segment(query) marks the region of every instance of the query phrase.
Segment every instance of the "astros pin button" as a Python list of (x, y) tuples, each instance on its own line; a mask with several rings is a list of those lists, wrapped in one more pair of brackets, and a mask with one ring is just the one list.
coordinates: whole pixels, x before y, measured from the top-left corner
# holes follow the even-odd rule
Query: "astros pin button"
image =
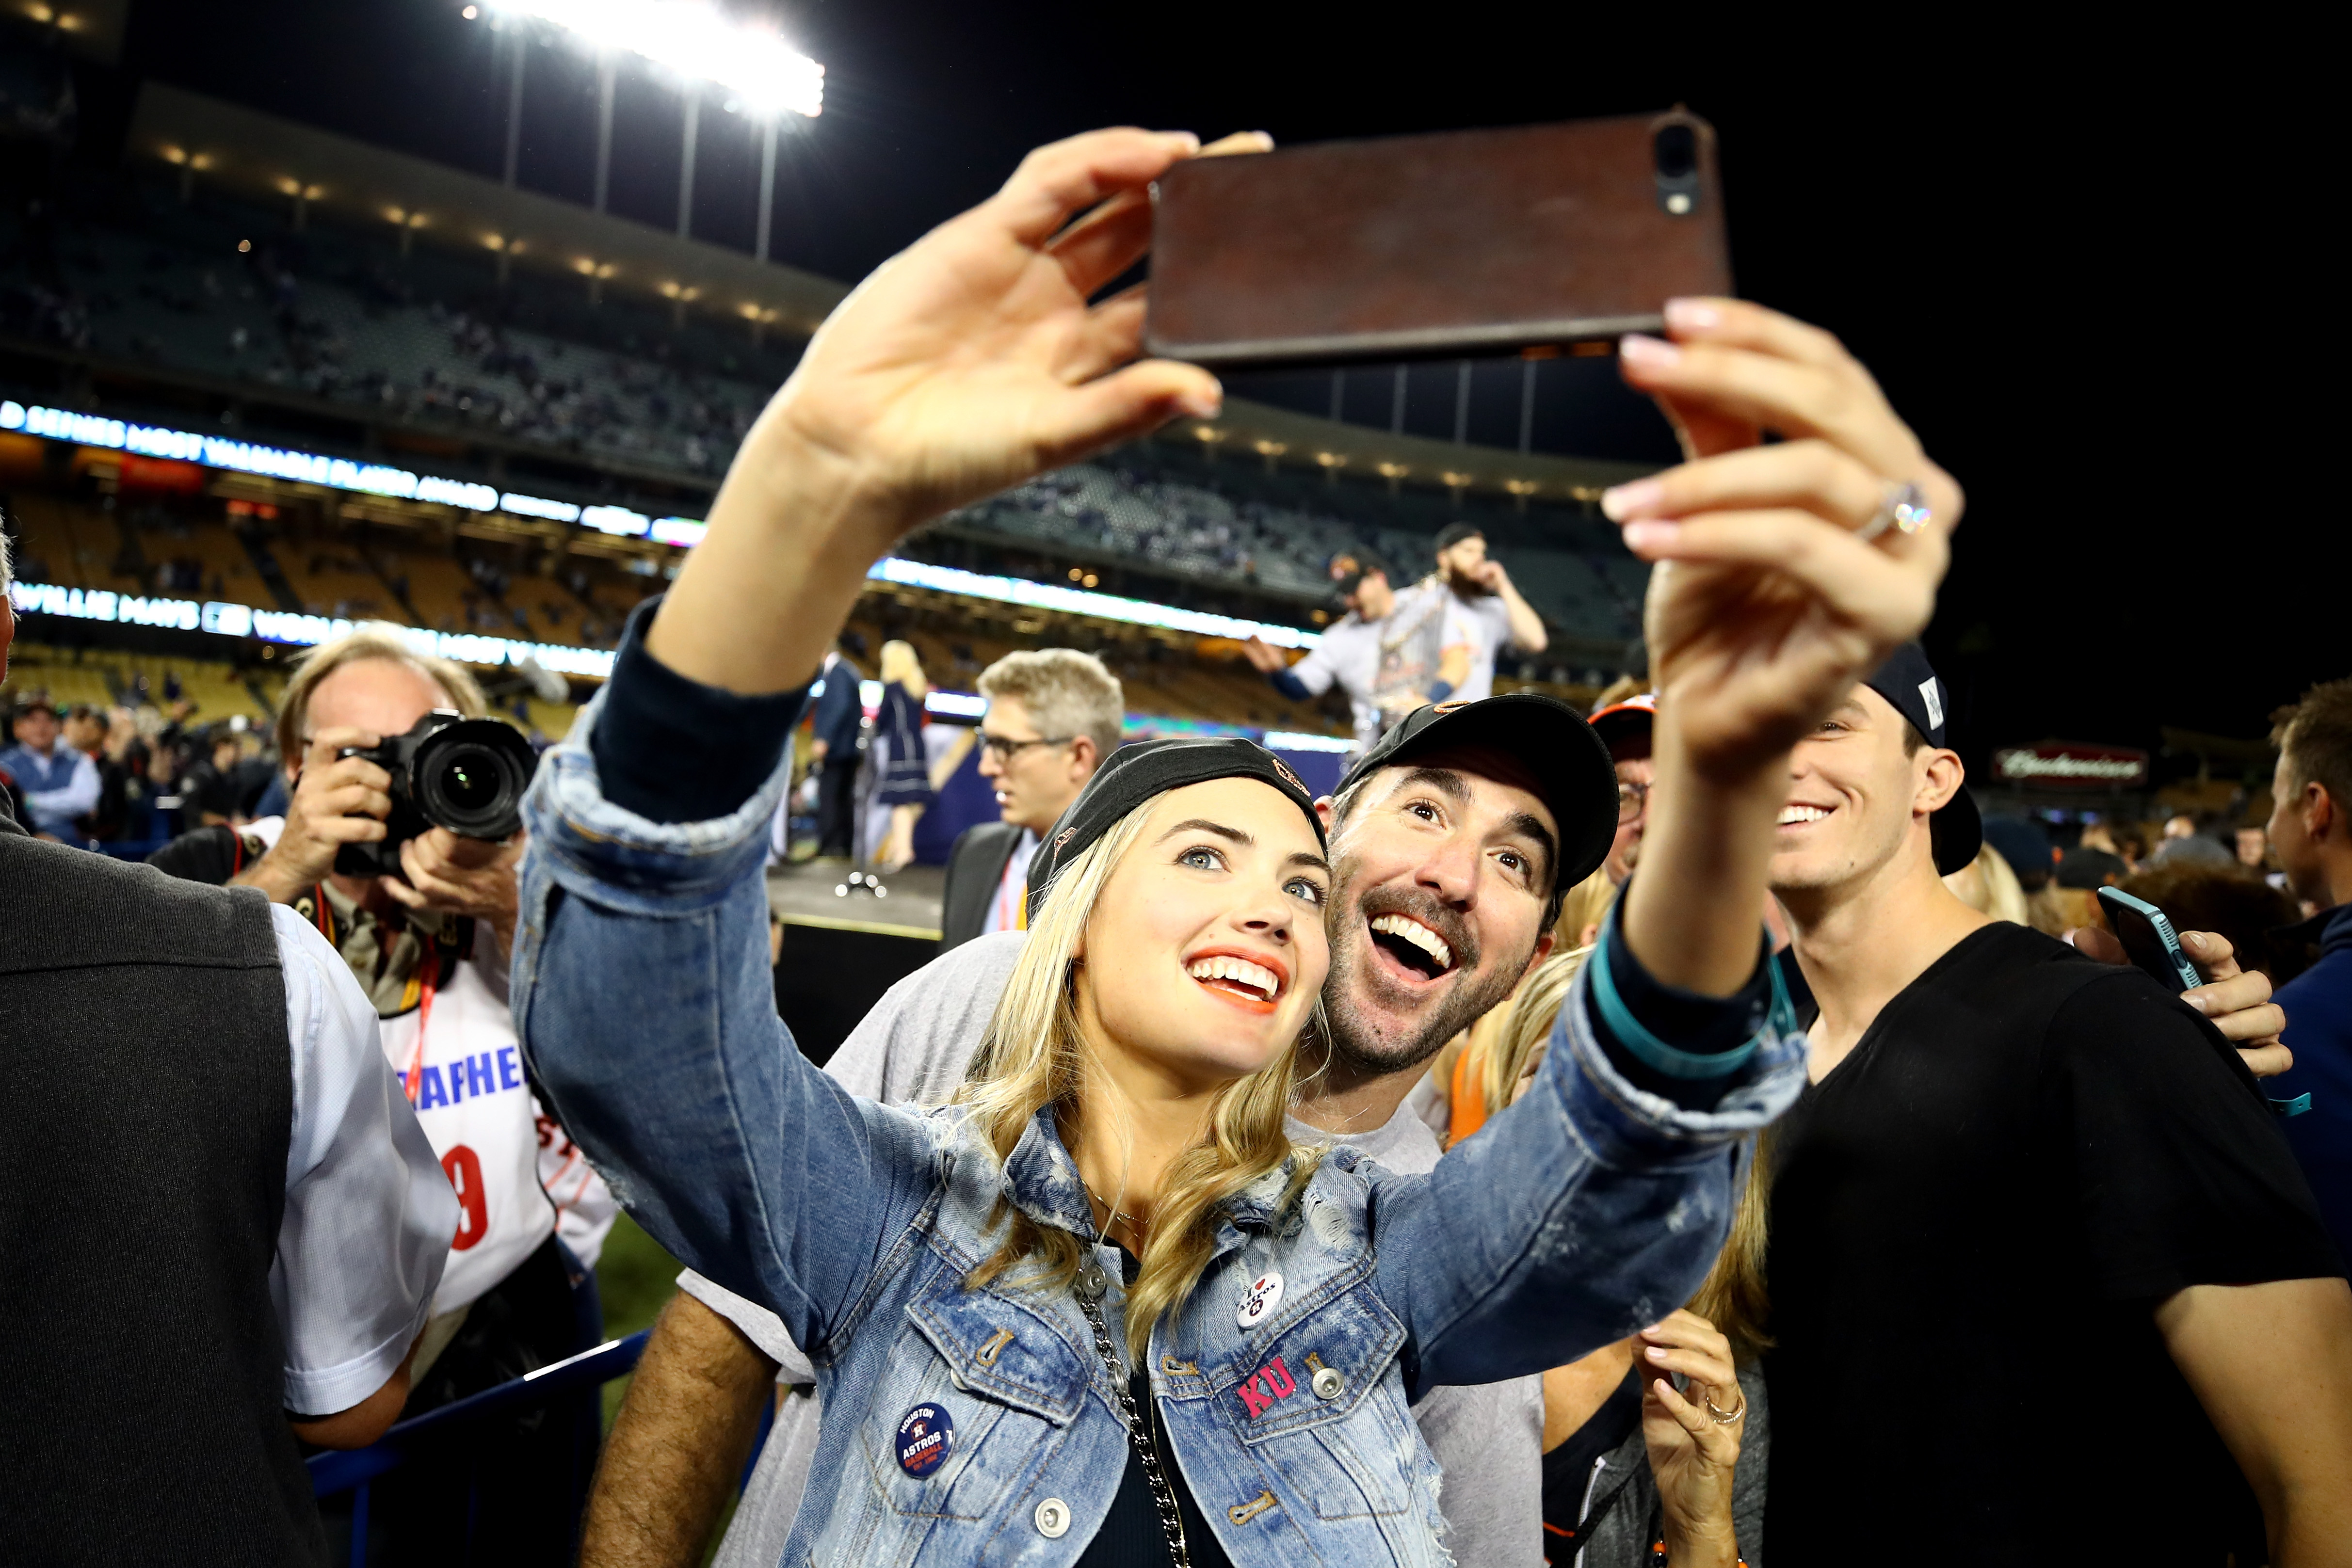
[(915, 1406), (906, 1413), (897, 1429), (896, 1444), (898, 1463), (907, 1475), (919, 1479), (928, 1477), (943, 1465), (951, 1451), (954, 1429), (951, 1416), (939, 1405), (928, 1402)]
[(1244, 1330), (1254, 1327), (1269, 1316), (1278, 1305), (1284, 1291), (1283, 1276), (1277, 1271), (1270, 1270), (1253, 1280), (1244, 1290), (1236, 1314), (1237, 1326)]

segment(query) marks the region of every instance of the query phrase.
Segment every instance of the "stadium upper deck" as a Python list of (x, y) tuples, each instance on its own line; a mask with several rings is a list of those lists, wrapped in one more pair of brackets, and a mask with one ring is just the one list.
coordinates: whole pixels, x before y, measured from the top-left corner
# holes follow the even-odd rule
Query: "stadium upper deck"
[[(446, 491), (506, 497), (506, 507), (399, 499), (175, 465), (9, 436), (6, 484), (29, 532), (26, 577), (334, 618), (381, 615), (420, 627), (551, 645), (610, 648), (627, 608), (673, 570), (677, 551), (654, 536), (611, 538), (581, 521), (583, 507), (618, 503), (644, 536), (647, 518), (698, 517), (743, 430), (799, 351), (766, 308), (733, 317), (694, 287), (655, 293), (655, 266), (740, 270), (745, 259), (572, 208), (549, 220), (654, 259), (611, 282), (503, 263), (449, 227), (388, 226), (308, 184), (292, 205), (265, 198), (259, 158), (342, 157), (345, 183), (412, 177), (469, 202), (560, 204), (356, 144), (307, 152), (331, 138), (176, 93), (183, 141), (228, 123), (242, 142), (243, 179), (136, 128), (161, 122), (143, 99), (123, 169), (62, 164), (46, 200), (0, 209), (0, 397), (424, 470)], [(1380, 433), (1234, 402), (1218, 425), (1183, 427), (953, 514), (908, 544), (913, 558), (1311, 629), (1328, 620), (1325, 568), (1335, 550), (1372, 551), (1402, 580), (1426, 570), (1431, 533), (1458, 517), (1479, 520), (1554, 632), (1554, 653), (1520, 678), (1592, 685), (1622, 663), (1637, 629), (1643, 571), (1579, 502), (1627, 468)], [(1216, 682), (1181, 711), (1278, 707), (1262, 686), (1225, 691)], [(120, 492), (131, 510), (94, 518), (88, 509)]]

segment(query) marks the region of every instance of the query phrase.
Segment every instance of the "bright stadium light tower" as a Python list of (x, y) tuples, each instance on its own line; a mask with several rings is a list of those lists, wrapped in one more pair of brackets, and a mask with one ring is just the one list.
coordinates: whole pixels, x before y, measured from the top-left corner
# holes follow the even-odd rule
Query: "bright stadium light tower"
[(491, 9), (508, 17), (538, 19), (566, 29), (596, 51), (602, 60), (595, 204), (602, 210), (608, 187), (614, 62), (622, 51), (637, 54), (679, 77), (685, 118), (677, 232), (684, 238), (690, 229), (700, 89), (705, 81), (727, 89), (764, 126), (759, 255), (765, 260), (778, 122), (787, 111), (813, 119), (822, 113), (824, 68), (792, 48), (775, 33), (736, 25), (704, 0), (493, 0)]

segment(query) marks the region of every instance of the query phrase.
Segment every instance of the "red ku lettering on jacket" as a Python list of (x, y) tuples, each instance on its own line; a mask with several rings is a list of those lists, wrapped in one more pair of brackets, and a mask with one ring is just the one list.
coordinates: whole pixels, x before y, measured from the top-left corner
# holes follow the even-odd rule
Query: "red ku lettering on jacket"
[(1250, 1418), (1259, 1416), (1276, 1401), (1286, 1398), (1295, 1392), (1296, 1385), (1281, 1357), (1276, 1356), (1240, 1385), (1239, 1393)]

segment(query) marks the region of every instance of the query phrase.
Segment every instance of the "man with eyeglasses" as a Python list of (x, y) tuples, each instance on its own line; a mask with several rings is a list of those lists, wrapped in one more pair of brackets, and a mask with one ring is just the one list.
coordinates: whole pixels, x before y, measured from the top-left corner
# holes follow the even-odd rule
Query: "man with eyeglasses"
[(1008, 653), (982, 673), (978, 686), (990, 704), (981, 725), (979, 772), (993, 788), (1001, 821), (967, 829), (952, 847), (942, 898), (942, 952), (991, 932), (1023, 928), (1025, 923), (1024, 891), (1031, 856), (1047, 831), (1120, 740), (1124, 716), (1123, 691), (1118, 681), (1095, 656), (1066, 648)]
[(1655, 694), (1640, 693), (1600, 708), (1591, 716), (1590, 724), (1610, 750), (1618, 780), (1618, 827), (1604, 867), (1612, 881), (1622, 887), (1630, 875), (1637, 855), (1645, 821), (1649, 789), (1654, 776), (1651, 740), (1656, 703)]

